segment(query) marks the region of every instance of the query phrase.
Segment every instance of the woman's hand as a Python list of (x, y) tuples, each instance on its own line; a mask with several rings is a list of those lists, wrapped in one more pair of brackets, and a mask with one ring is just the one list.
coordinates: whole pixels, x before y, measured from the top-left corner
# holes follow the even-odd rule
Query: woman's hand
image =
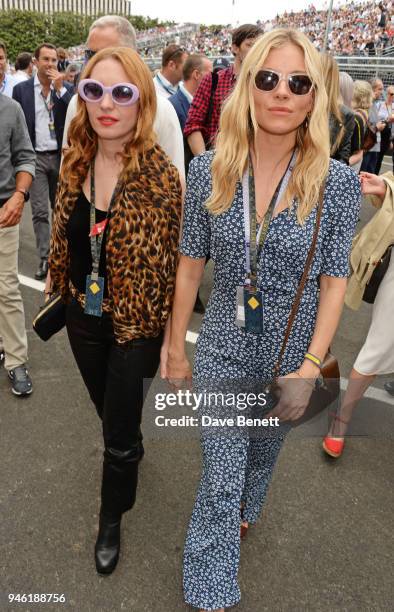
[(186, 383), (190, 383), (192, 378), (192, 372), (190, 364), (185, 353), (175, 353), (167, 350), (166, 367), (166, 377), (170, 385), (180, 389)]
[(292, 421), (297, 420), (303, 416), (308, 405), (314, 388), (314, 379), (304, 378), (297, 370), (283, 377), (278, 378), (276, 387), (279, 393), (279, 401), (273, 410), (267, 414), (267, 418), (271, 417), (279, 417), (279, 421)]
[(387, 186), (384, 180), (380, 177), (374, 174), (366, 172), (361, 172), (360, 176), (362, 191), (364, 195), (375, 195), (383, 199), (384, 199), (386, 192)]

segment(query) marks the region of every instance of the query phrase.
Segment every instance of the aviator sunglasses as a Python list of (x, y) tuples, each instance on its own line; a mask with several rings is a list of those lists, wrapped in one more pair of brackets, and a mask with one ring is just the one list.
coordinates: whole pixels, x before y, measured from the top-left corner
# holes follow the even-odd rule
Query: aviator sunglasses
[(278, 73), (272, 70), (261, 70), (256, 74), (255, 81), (255, 85), (259, 90), (267, 92), (272, 91), (279, 85), (280, 81), (285, 80), (290, 91), (292, 93), (296, 95), (306, 95), (311, 91), (313, 84), (310, 78), (304, 74), (295, 74), (285, 75), (281, 73)]
[(111, 96), (114, 103), (121, 106), (127, 106), (135, 104), (139, 98), (139, 91), (137, 87), (130, 83), (118, 83), (108, 88), (98, 81), (91, 79), (82, 79), (78, 86), (78, 92), (80, 96), (85, 102), (96, 103), (100, 102), (106, 93), (110, 93)]

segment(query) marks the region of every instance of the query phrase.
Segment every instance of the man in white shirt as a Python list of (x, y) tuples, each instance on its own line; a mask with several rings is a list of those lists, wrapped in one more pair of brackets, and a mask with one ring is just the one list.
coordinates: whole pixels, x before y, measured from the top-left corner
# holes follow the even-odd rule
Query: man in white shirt
[(157, 93), (167, 98), (177, 93), (180, 81), (182, 80), (182, 76), (184, 64), (189, 54), (183, 48), (176, 44), (169, 44), (164, 50), (162, 56), (162, 68), (156, 75), (153, 80)]
[(15, 67), (16, 71), (13, 76), (15, 83), (19, 83), (29, 79), (33, 74), (33, 66), (32, 54), (25, 52), (21, 52), (17, 57), (15, 63)]
[(1, 39), (0, 42), (0, 93), (8, 97), (12, 98), (13, 89), (15, 82), (14, 77), (7, 73), (7, 52), (5, 44)]
[[(134, 28), (127, 19), (119, 16), (103, 16), (95, 21), (90, 28), (87, 44), (88, 48), (84, 53), (87, 60), (97, 52), (108, 47), (121, 46), (126, 46), (136, 50), (136, 36)], [(168, 100), (161, 96), (157, 96), (157, 108), (154, 129), (157, 137), (157, 141), (179, 171), (182, 180), (184, 176), (184, 160), (183, 137), (175, 110)], [(67, 147), (67, 135), (69, 124), (76, 113), (78, 96), (75, 95), (69, 104), (64, 131), (63, 147)]]

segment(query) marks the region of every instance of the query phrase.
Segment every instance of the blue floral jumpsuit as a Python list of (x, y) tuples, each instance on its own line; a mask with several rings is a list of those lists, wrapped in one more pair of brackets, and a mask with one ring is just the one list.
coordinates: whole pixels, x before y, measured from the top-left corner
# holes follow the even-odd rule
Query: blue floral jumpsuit
[[(271, 380), (290, 312), (312, 238), (317, 209), (312, 211), (302, 226), (296, 221), (296, 202), (290, 211), (284, 211), (271, 221), (267, 237), (258, 261), (258, 287), (263, 291), (264, 313), (264, 332), (259, 336), (235, 325), (236, 289), (245, 282), (244, 220), (242, 186), (238, 182), (233, 203), (227, 211), (217, 216), (209, 214), (204, 205), (211, 192), (211, 165), (213, 153), (209, 151), (193, 160), (189, 172), (180, 253), (192, 258), (201, 258), (210, 255), (214, 262), (214, 282), (197, 345), (193, 375), (196, 384), (205, 388), (211, 384), (217, 387), (221, 380), (255, 379), (261, 382)], [(276, 461), (288, 427), (283, 426), (254, 438), (239, 429), (229, 435), (202, 435), (203, 470), (184, 550), (184, 591), (186, 603), (208, 611), (234, 605), (241, 599), (237, 579), (240, 551), (240, 504), (245, 504), (243, 519), (253, 524), (259, 516)], [(335, 277), (347, 277), (349, 273), (349, 255), (360, 206), (360, 185), (356, 174), (345, 165), (332, 160), (325, 188), (324, 205), (316, 251), (299, 309), (281, 366), (280, 375), (286, 375), (300, 367), (313, 335), (318, 305), (318, 277), (322, 274)]]

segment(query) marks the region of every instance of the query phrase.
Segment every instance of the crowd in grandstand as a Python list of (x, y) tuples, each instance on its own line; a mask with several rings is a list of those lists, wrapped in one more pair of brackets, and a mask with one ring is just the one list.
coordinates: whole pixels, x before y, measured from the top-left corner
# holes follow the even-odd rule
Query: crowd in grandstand
[[(393, 44), (394, 30), (394, 8), (392, 2), (381, 2), (377, 4), (373, 2), (352, 2), (332, 10), (331, 28), (328, 38), (328, 49), (336, 55), (373, 55), (380, 54)], [(261, 22), (263, 29), (268, 31), (276, 27), (293, 27), (305, 33), (319, 50), (323, 50), (327, 18), (327, 10), (317, 10), (312, 3), (306, 10), (295, 12), (286, 12), (272, 20)], [(209, 55), (221, 55), (226, 53), (230, 54), (230, 30), (226, 28), (213, 31), (204, 27), (188, 45), (190, 51), (194, 49)]]
[[(337, 55), (373, 55), (380, 54), (383, 50), (392, 45), (392, 41), (394, 34), (394, 11), (392, 2), (352, 2), (332, 10), (331, 29), (328, 39), (328, 49)], [(298, 12), (286, 12), (271, 23), (264, 25), (271, 27), (281, 26), (296, 28), (306, 33), (320, 51), (323, 47), (327, 18), (327, 11), (319, 11), (311, 4), (306, 10)]]
[[(394, 2), (352, 2), (333, 9), (330, 30), (328, 38), (328, 50), (335, 55), (346, 56), (354, 55), (367, 56), (381, 55), (389, 52), (394, 43)], [(172, 41), (182, 44), (189, 53), (203, 53), (211, 57), (231, 55), (231, 26), (214, 28), (202, 26), (197, 30), (194, 26), (160, 26), (137, 33), (137, 45), (143, 57), (159, 57), (164, 47)], [(308, 36), (319, 51), (323, 51), (327, 18), (327, 10), (318, 10), (312, 3), (307, 9), (298, 12), (290, 11), (276, 16), (274, 20), (258, 21), (264, 31), (269, 31), (276, 27), (292, 27), (300, 30)], [(83, 45), (69, 49), (71, 62), (83, 58)]]

